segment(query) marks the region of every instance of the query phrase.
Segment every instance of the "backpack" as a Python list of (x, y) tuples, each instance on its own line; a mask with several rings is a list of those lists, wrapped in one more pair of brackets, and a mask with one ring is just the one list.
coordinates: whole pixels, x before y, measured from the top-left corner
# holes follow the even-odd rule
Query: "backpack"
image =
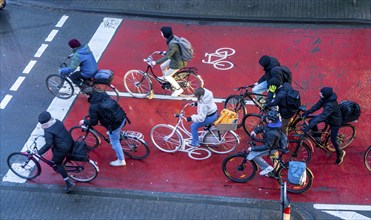
[(180, 37), (174, 36), (175, 42), (179, 45), (181, 56), (183, 61), (190, 61), (193, 57), (194, 53), (194, 49), (191, 44), (186, 38), (182, 37)]
[[(110, 125), (112, 125), (122, 121), (126, 116), (125, 112), (117, 102), (109, 97), (107, 97), (103, 99), (99, 104), (102, 109), (104, 113), (104, 117), (105, 119), (110, 121)], [(111, 130), (111, 128), (108, 128), (108, 130)], [(131, 122), (128, 119), (129, 123)]]
[(288, 83), (291, 85), (292, 81), (292, 73), (288, 67), (284, 66), (281, 65), (280, 68), (282, 72), (283, 76), (282, 75), (283, 81), (283, 83), (287, 82)]
[(290, 110), (297, 110), (301, 105), (301, 99), (299, 91), (296, 90), (292, 88), (291, 84), (290, 87), (288, 91), (287, 90), (286, 99), (286, 105), (289, 111)]
[(298, 185), (302, 185), (305, 184), (307, 176), (306, 173), (306, 163), (297, 161), (289, 161), (288, 176), (288, 181), (292, 184)]
[(95, 74), (94, 79), (95, 79), (94, 81), (98, 84), (107, 84), (107, 85), (111, 83), (113, 79), (113, 71), (109, 70), (97, 70), (99, 71)]
[(339, 104), (342, 116), (342, 122), (343, 124), (351, 122), (356, 120), (360, 117), (361, 111), (359, 104), (355, 102), (346, 100), (342, 100)]
[(283, 132), (279, 130), (273, 130), (277, 133), (275, 133), (276, 136), (280, 136), (281, 137), (280, 140), (279, 145), (278, 147), (282, 149), (287, 149), (288, 147), (288, 138), (285, 132)]
[(82, 141), (75, 141), (72, 151), (71, 155), (67, 158), (73, 161), (87, 161), (88, 159), (88, 153), (87, 146), (86, 142)]

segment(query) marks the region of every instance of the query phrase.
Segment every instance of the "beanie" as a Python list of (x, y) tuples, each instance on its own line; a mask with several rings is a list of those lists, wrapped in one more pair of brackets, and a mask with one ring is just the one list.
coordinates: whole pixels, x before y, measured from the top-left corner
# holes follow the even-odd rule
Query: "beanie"
[(269, 65), (270, 63), (270, 57), (266, 55), (262, 56), (259, 60), (259, 64), (263, 67), (265, 67)]
[(71, 39), (68, 43), (71, 48), (77, 48), (81, 46), (80, 42), (76, 39)]
[(47, 122), (51, 119), (51, 114), (49, 112), (45, 111), (41, 113), (40, 112), (38, 119), (38, 121), (42, 124), (46, 123)]
[(277, 87), (277, 88), (283, 84), (282, 82), (283, 81), (277, 78), (271, 78), (268, 83), (268, 86), (273, 85)]
[(327, 99), (328, 98), (333, 94), (333, 89), (330, 87), (325, 87), (321, 89), (320, 92), (322, 93), (323, 97)]
[(168, 39), (173, 35), (172, 28), (168, 26), (165, 26), (161, 28), (161, 31), (163, 35), (166, 39)]

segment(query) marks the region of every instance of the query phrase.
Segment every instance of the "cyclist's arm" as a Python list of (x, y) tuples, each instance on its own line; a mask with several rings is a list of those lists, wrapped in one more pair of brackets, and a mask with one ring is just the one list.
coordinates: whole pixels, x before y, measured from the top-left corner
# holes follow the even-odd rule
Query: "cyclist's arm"
[(46, 131), (44, 136), (45, 140), (45, 143), (43, 147), (42, 147), (38, 150), (38, 154), (41, 155), (47, 152), (53, 145), (53, 135), (47, 132)]
[(100, 107), (99, 104), (95, 104), (95, 106), (91, 105), (89, 109), (89, 120), (87, 117), (84, 121), (84, 124), (87, 125), (94, 126), (98, 124), (98, 119), (99, 115), (97, 110), (96, 109), (92, 109), (97, 105), (98, 105), (96, 108)]
[(60, 68), (60, 72), (63, 74), (67, 74), (72, 72), (75, 71), (80, 64), (80, 59), (78, 54), (76, 53), (72, 57), (70, 66), (62, 68)]
[(329, 105), (325, 105), (322, 113), (317, 116), (311, 120), (310, 119), (309, 127), (312, 128), (317, 124), (324, 121), (332, 114), (333, 110), (333, 108)]
[(177, 50), (177, 45), (174, 43), (169, 43), (169, 49), (168, 49), (163, 57), (156, 61), (156, 65), (159, 64), (160, 64), (171, 58)]
[(324, 101), (321, 99), (307, 111), (310, 113), (312, 113), (318, 110), (324, 105)]

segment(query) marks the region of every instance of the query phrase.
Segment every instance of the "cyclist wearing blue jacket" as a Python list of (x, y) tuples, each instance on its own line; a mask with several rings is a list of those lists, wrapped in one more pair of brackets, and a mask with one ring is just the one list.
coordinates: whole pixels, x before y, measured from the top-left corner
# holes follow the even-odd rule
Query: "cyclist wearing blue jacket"
[[(68, 74), (72, 73), (70, 76), (71, 79), (76, 85), (81, 86), (83, 85), (83, 81), (87, 79), (92, 78), (94, 77), (97, 71), (98, 66), (96, 61), (88, 45), (87, 44), (81, 45), (81, 44), (77, 39), (73, 39), (68, 42), (68, 43), (72, 50), (73, 51), (72, 58), (70, 66), (58, 69), (61, 74)], [(73, 72), (79, 67), (80, 67), (80, 71)]]

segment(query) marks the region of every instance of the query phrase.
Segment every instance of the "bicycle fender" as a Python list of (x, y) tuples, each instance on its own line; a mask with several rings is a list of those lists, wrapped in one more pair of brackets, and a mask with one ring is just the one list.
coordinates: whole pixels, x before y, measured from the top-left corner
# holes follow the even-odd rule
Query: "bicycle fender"
[(303, 141), (307, 141), (306, 142), (309, 146), (311, 150), (312, 154), (314, 152), (314, 148), (313, 144), (310, 140), (309, 138), (304, 138)]
[(237, 137), (238, 143), (239, 145), (240, 142), (240, 138), (241, 140), (240, 136), (233, 131), (230, 131), (231, 133)]
[(312, 178), (313, 179), (314, 179), (314, 175), (312, 171), (307, 167), (306, 166), (306, 170), (311, 174)]
[(89, 158), (89, 162), (93, 164), (93, 165), (97, 170), (97, 172), (99, 172), (99, 168), (96, 163), (96, 162), (90, 159)]

